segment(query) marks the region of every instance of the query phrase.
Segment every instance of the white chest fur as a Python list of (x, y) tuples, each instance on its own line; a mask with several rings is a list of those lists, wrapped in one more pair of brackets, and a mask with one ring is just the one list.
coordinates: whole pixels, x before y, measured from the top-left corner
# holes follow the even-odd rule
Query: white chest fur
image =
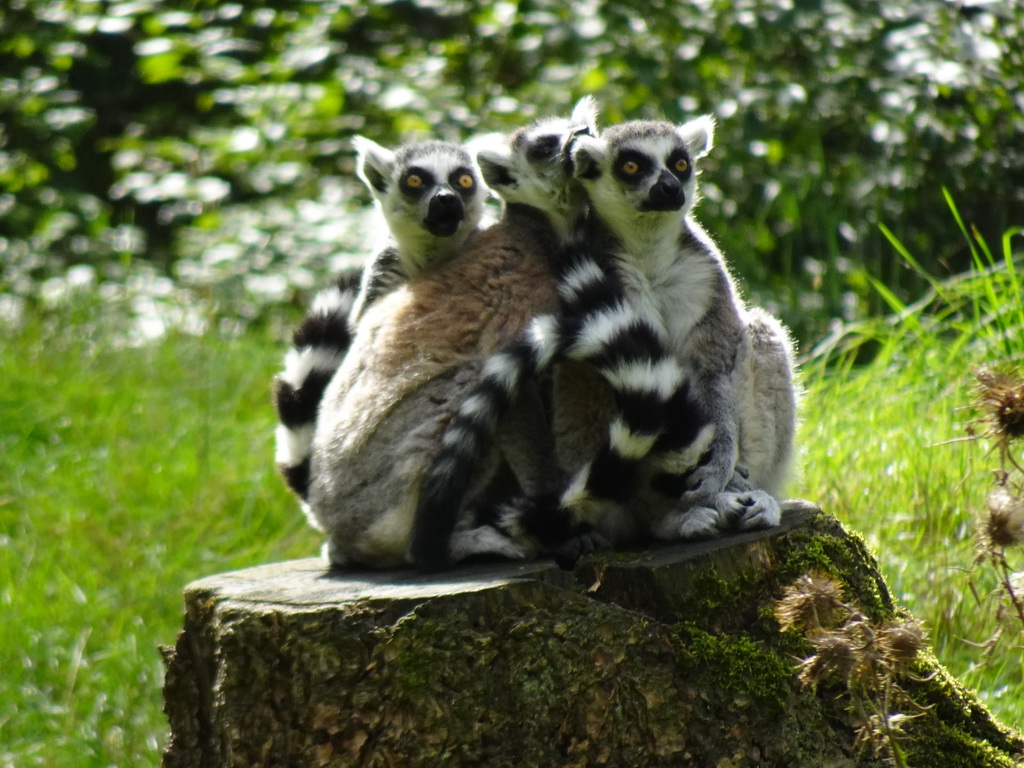
[(706, 314), (714, 299), (719, 281), (719, 265), (713, 255), (707, 251), (699, 240), (681, 249), (677, 236), (646, 243), (631, 243), (628, 251), (617, 262), (632, 309), (664, 332), (672, 348), (678, 355), (682, 355), (693, 328)]

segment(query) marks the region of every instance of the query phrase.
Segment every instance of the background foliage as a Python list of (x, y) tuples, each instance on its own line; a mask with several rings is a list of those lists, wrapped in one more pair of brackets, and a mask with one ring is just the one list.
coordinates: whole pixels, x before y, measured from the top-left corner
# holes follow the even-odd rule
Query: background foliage
[[(358, 131), (385, 143), (433, 133), (449, 138), (515, 127), (534, 115), (565, 113), (578, 95), (597, 95), (605, 124), (635, 117), (717, 115), (717, 147), (705, 162), (700, 218), (716, 236), (754, 297), (778, 310), (805, 342), (804, 479), (794, 492), (816, 500), (869, 538), (900, 600), (927, 622), (941, 661), (981, 691), (1000, 716), (1018, 724), (1024, 703), (1020, 646), (1011, 635), (997, 654), (973, 647), (1004, 627), (986, 595), (992, 579), (973, 571), (972, 510), (984, 497), (989, 459), (978, 445), (941, 444), (962, 434), (972, 363), (1024, 360), (1024, 300), (1013, 264), (1024, 205), (1024, 9), (1019, 3), (696, 0), (692, 2), (423, 0), (223, 3), (210, 0), (8, 0), (0, 11), (0, 416), (0, 765), (154, 765), (167, 733), (160, 700), (158, 643), (170, 642), (181, 623), (181, 586), (205, 574), (315, 552), (320, 543), (271, 469), (273, 416), (267, 393), (291, 319), (326, 275), (363, 258), (370, 236), (365, 192), (354, 182), (347, 138)], [(940, 279), (964, 269), (985, 240), (1002, 247), (967, 276)], [(962, 233), (940, 189), (948, 187), (967, 225)]]
[(1024, 37), (1024, 9), (1017, 3), (851, 2), (832, 0), (655, 2), (430, 0), (223, 3), (210, 0), (13, 0), (0, 17), (0, 249), (5, 267), (0, 283), (8, 308), (38, 299), (43, 281), (85, 264), (70, 276), (76, 284), (135, 281), (134, 290), (154, 301), (166, 300), (168, 286), (139, 276), (173, 276), (180, 286), (206, 290), (226, 316), (251, 320), (364, 253), (366, 220), (350, 213), (366, 199), (352, 184), (347, 138), (358, 131), (385, 143), (427, 133), (462, 139), (475, 131), (511, 128), (536, 115), (565, 112), (577, 96), (593, 92), (602, 104), (604, 122), (661, 115), (676, 121), (707, 111), (718, 116), (718, 147), (706, 163), (700, 215), (761, 301), (772, 304), (804, 338), (820, 332), (832, 317), (860, 317), (874, 298), (866, 277), (873, 274), (901, 295), (920, 287), (912, 273), (901, 270), (876, 228), (883, 221), (936, 272), (966, 267), (966, 252), (938, 192), (951, 188), (967, 219), (993, 240), (1024, 205), (1024, 51), (1007, 42)]

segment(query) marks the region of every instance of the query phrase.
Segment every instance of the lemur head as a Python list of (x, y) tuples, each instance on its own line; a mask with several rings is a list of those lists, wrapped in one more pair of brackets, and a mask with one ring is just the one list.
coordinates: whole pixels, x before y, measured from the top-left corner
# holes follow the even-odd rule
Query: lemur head
[(379, 205), (402, 255), (417, 259), (414, 254), (439, 249), (446, 252), (460, 245), (480, 222), (487, 192), (479, 178), (479, 171), (471, 155), (465, 148), (453, 143), (434, 141), (405, 144), (393, 152), (364, 137), (358, 136), (353, 139), (356, 156), (356, 171)]
[(696, 193), (696, 160), (708, 153), (712, 145), (714, 122), (710, 116), (703, 116), (679, 126), (664, 121), (632, 121), (607, 129), (600, 138), (579, 137), (572, 151), (576, 176), (586, 189), (595, 213), (611, 222), (624, 219), (634, 220), (639, 213), (642, 219), (669, 217), (681, 219), (694, 205)]
[(481, 149), (476, 156), (485, 182), (507, 204), (521, 203), (544, 210), (559, 228), (568, 222), (585, 206), (585, 197), (573, 176), (572, 148), (578, 138), (583, 136), (596, 137), (596, 102), (590, 97), (584, 97), (577, 104), (569, 118), (553, 117), (541, 118), (515, 131), (508, 139)]

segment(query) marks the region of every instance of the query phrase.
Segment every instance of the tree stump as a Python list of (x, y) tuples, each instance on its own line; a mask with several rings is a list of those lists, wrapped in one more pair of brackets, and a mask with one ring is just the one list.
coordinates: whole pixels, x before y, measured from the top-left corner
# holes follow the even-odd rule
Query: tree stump
[[(668, 766), (828, 768), (886, 765), (886, 745), (863, 737), (865, 723), (841, 681), (809, 687), (797, 680), (798, 662), (813, 650), (797, 630), (780, 631), (773, 610), (785, 587), (807, 572), (829, 572), (842, 583), (846, 600), (857, 603), (872, 623), (890, 621), (901, 614), (863, 541), (808, 502), (788, 502), (779, 529), (635, 552), (592, 555), (567, 572), (548, 562), (476, 565), (428, 576), (409, 571), (329, 571), (319, 559), (291, 561), (205, 578), (186, 587), (184, 629), (167, 655), (165, 706), (172, 732), (163, 760), (167, 768), (282, 766)], [(901, 687), (906, 693), (900, 747), (914, 768), (1012, 766), (1024, 753), (1021, 736), (1001, 725), (926, 652)]]

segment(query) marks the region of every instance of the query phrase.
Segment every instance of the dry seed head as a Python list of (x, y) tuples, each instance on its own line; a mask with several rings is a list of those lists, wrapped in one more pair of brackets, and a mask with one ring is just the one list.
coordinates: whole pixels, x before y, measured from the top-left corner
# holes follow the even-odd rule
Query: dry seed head
[(858, 614), (845, 623), (840, 630), (846, 634), (855, 650), (854, 665), (848, 677), (848, 686), (852, 689), (862, 690), (877, 687), (884, 662), (875, 626), (863, 615)]
[(851, 611), (843, 601), (842, 585), (832, 576), (823, 572), (812, 572), (802, 576), (785, 588), (782, 599), (777, 602), (775, 608), (775, 615), (783, 631), (793, 627), (805, 632), (833, 627)]
[(843, 630), (830, 630), (816, 633), (810, 640), (816, 651), (816, 654), (803, 660), (798, 678), (803, 685), (814, 688), (821, 682), (829, 678), (838, 678), (846, 683), (857, 664), (857, 650), (854, 640)]
[(1008, 547), (1024, 542), (1024, 499), (1014, 494), (1004, 485), (997, 485), (992, 488), (987, 497), (987, 510), (981, 514), (978, 526), (978, 531), (983, 547), (991, 551), (1001, 551)]
[(982, 366), (975, 371), (977, 404), (985, 413), (979, 421), (987, 426), (986, 436), (1008, 443), (1024, 436), (1024, 381), (1017, 372), (997, 371), (987, 366)]
[(909, 620), (886, 625), (881, 628), (878, 633), (878, 643), (881, 655), (894, 670), (902, 669), (910, 665), (916, 659), (919, 652), (924, 646), (925, 638), (924, 628), (921, 622), (916, 620)]

